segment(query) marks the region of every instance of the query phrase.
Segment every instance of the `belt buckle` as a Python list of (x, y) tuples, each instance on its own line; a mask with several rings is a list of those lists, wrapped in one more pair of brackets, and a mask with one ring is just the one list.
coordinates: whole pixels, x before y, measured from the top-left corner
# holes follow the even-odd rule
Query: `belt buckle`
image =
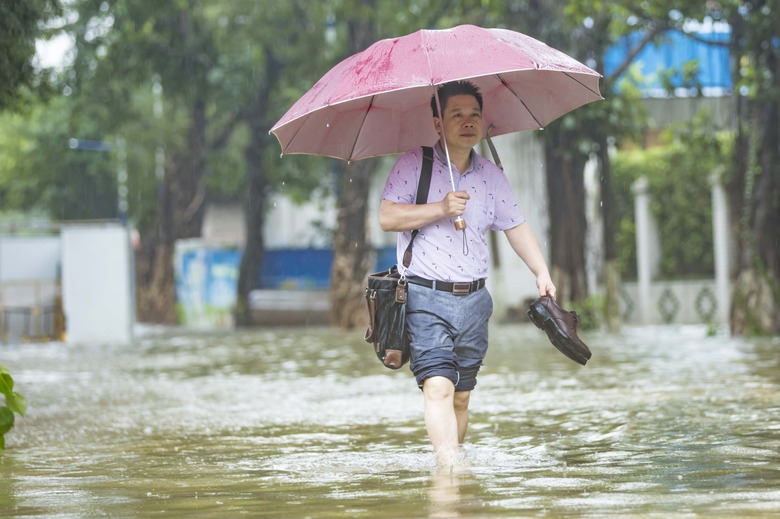
[(469, 295), (472, 290), (472, 283), (468, 282), (453, 282), (452, 294), (458, 296), (462, 296)]

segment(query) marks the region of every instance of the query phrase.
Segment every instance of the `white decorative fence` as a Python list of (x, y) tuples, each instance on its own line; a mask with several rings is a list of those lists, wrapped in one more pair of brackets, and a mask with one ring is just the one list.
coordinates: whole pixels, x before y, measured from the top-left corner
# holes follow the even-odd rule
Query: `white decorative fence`
[(723, 306), (729, 302), (718, 299), (715, 280), (703, 280), (669, 281), (656, 281), (652, 283), (647, 294), (640, 297), (638, 282), (623, 282), (621, 286), (620, 309), (623, 322), (631, 324), (675, 324), (722, 323), (723, 311), (729, 309)]
[(661, 260), (659, 242), (664, 238), (659, 236), (649, 208), (650, 195), (646, 179), (641, 178), (634, 183), (638, 279), (636, 283), (622, 283), (622, 315), (624, 322), (642, 324), (679, 323), (727, 323), (731, 301), (730, 260), (732, 253), (728, 223), (729, 219), (725, 192), (720, 179), (721, 172), (714, 172), (710, 178), (711, 184), (715, 278), (707, 280), (677, 281), (657, 280), (658, 265)]

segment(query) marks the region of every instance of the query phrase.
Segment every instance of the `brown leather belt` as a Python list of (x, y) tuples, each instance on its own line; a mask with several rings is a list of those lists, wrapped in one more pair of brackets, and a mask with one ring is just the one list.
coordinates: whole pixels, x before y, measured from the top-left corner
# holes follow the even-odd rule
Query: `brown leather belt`
[(415, 276), (410, 276), (405, 278), (411, 283), (442, 291), (451, 293), (457, 296), (465, 296), (477, 291), (485, 287), (486, 279), (484, 278), (469, 282), (448, 282), (431, 280)]

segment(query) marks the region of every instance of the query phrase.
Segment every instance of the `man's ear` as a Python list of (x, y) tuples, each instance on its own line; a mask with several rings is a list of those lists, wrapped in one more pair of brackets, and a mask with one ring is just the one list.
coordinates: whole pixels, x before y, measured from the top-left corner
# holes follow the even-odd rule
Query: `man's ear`
[(433, 122), (435, 130), (437, 133), (441, 133), (441, 121), (439, 117), (433, 117)]

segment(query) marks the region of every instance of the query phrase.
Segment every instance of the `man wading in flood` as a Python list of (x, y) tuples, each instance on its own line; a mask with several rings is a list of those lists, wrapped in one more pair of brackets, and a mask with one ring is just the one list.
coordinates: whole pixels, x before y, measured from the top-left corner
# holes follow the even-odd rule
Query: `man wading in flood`
[[(380, 208), (380, 226), (385, 231), (398, 232), (397, 253), (399, 267), (413, 230), (421, 229), (415, 241), (412, 262), (404, 273), (408, 279), (407, 326), (411, 341), (411, 369), (424, 396), (426, 428), (440, 467), (453, 467), (458, 461), (458, 448), (464, 441), (467, 429), (469, 398), (488, 348), (488, 322), (493, 310), (492, 299), (485, 286), (489, 263), (488, 230), (504, 231), (513, 249), (535, 276), (539, 294), (555, 296), (555, 290), (537, 238), (519, 210), (504, 171), (471, 149), (484, 137), (481, 93), (473, 83), (461, 81), (444, 84), (438, 90), (441, 118), (434, 95), (431, 101), (434, 127), (441, 137), (435, 148), (431, 183), (427, 204), (414, 204), (422, 165), (422, 148), (408, 151), (397, 160), (387, 177)], [(468, 224), (462, 231), (455, 229), (454, 221), (462, 216)], [(450, 180), (447, 153), (451, 164), (454, 178)]]

